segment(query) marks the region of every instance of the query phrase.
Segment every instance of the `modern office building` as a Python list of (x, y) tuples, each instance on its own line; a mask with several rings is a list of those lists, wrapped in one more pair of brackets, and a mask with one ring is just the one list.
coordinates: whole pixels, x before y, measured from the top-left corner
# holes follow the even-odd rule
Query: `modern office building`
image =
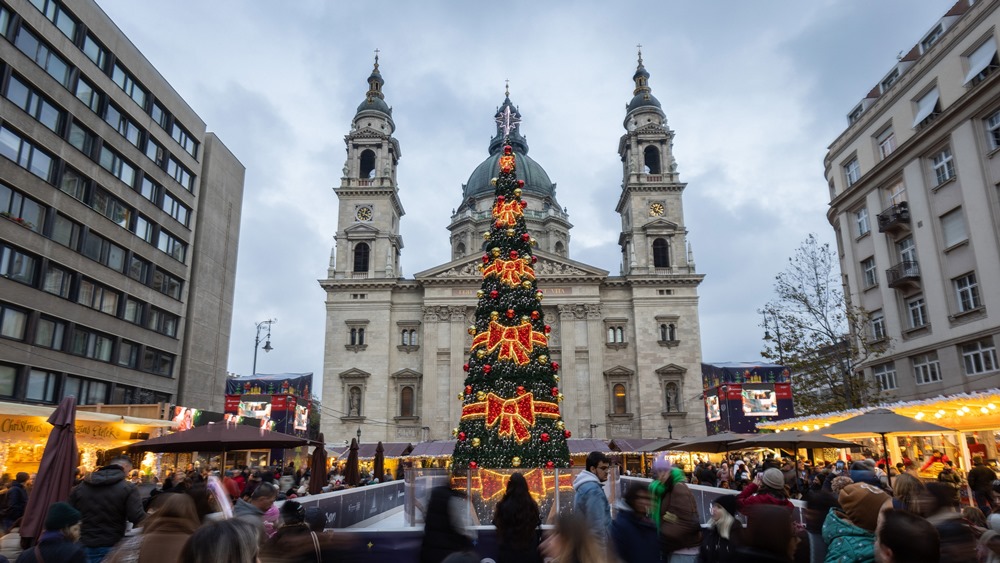
[(71, 394), (81, 403), (137, 404), (167, 402), (222, 411), (243, 187), (244, 167), (107, 16), (93, 0), (1, 0), (0, 9), (0, 181), (0, 400), (52, 404)]
[[(544, 296), (543, 315), (551, 330), (548, 341), (551, 358), (561, 364), (562, 415), (568, 429), (577, 437), (640, 438), (705, 435), (697, 288), (704, 276), (696, 272), (681, 202), (684, 189), (672, 154), (674, 134), (648, 82), (650, 76), (640, 59), (623, 122), (624, 135), (605, 141), (619, 152), (622, 168), (621, 184), (606, 187), (606, 206), (621, 217), (621, 231), (607, 234), (617, 239), (622, 251), (620, 275), (570, 259), (570, 216), (557, 199), (556, 186), (546, 170), (528, 154), (528, 144), (518, 124), (509, 134), (527, 205), (524, 215), (528, 231), (538, 242), (534, 272)], [(443, 264), (403, 279), (399, 260), (404, 248), (400, 230), (404, 198), (433, 193), (434, 185), (401, 188), (395, 179), (402, 148), (394, 137), (393, 113), (382, 90), (384, 82), (377, 62), (346, 138), (347, 158), (336, 194), (339, 200), (336, 240), (327, 278), (319, 282), (326, 292), (326, 344), (324, 362), (323, 406), (339, 414), (322, 420), (327, 439), (349, 439), (363, 424), (365, 440), (409, 441), (450, 438), (463, 407), (457, 397), (464, 386), (477, 298), (482, 282), (483, 233), (490, 230), (495, 190), (490, 179), (498, 175), (504, 136), (500, 126), (486, 147), (487, 157), (472, 169), (468, 182), (454, 190), (456, 206), (449, 225), (450, 248), (416, 250), (441, 253)], [(508, 93), (496, 115), (507, 110), (521, 118)]]
[(1000, 325), (1000, 77), (997, 50), (1000, 4), (997, 0), (960, 0), (899, 60), (847, 116), (847, 128), (830, 146), (825, 162), (831, 200), (828, 217), (835, 230), (845, 284), (853, 303), (871, 312), (871, 321), (866, 339), (887, 341), (889, 351), (861, 366), (891, 398), (908, 399), (981, 390), (997, 386)]

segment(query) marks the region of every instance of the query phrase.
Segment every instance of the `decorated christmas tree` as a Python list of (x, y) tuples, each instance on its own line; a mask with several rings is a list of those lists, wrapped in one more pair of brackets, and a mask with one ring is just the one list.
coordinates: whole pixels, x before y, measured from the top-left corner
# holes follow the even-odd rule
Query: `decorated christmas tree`
[(472, 340), (464, 391), (459, 397), (463, 404), (461, 420), (454, 432), (458, 441), (452, 458), (455, 471), (480, 468), (569, 468), (569, 452), (566, 441), (571, 436), (561, 418), (559, 406), (563, 398), (559, 388), (558, 363), (551, 361), (547, 344), (550, 327), (546, 325), (541, 305), (544, 293), (538, 288), (533, 266), (537, 260), (531, 251), (536, 242), (527, 231), (523, 213), (528, 204), (522, 197), (523, 181), (518, 181), (516, 156), (509, 143), (510, 132), (516, 125), (517, 119), (508, 104), (497, 119), (504, 136), (503, 153), (499, 160), (498, 176), (493, 180), (496, 190), (492, 210), (493, 222), (490, 230), (482, 235), (487, 242), (480, 267), (483, 277), (474, 325), (469, 327)]

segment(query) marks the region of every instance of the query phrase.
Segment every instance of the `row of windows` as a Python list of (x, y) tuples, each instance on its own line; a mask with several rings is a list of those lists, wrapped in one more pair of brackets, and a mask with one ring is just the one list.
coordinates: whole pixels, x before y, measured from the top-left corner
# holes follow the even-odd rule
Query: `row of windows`
[[(963, 371), (966, 376), (973, 376), (998, 370), (996, 349), (991, 339), (986, 339), (960, 345), (959, 349), (962, 359)], [(914, 379), (917, 385), (921, 385), (943, 381), (943, 374), (936, 351), (909, 358), (912, 367)], [(898, 389), (896, 361), (892, 361), (877, 365), (872, 368), (873, 375), (880, 389), (884, 391)]]
[[(29, 0), (40, 11), (96, 65), (104, 74), (108, 74), (114, 83), (120, 88), (145, 112), (149, 113), (153, 120), (177, 142), (179, 146), (193, 157), (197, 158), (198, 144), (181, 124), (163, 108), (119, 61), (109, 64), (112, 59), (109, 51), (90, 33), (82, 28), (75, 17), (64, 8), (61, 3), (54, 0)], [(9, 25), (10, 13), (0, 6), (0, 34), (7, 36)], [(27, 27), (21, 24), (17, 37), (20, 37), (21, 30), (26, 30), (26, 35), (34, 39), (34, 43), (50, 51)], [(72, 67), (56, 56), (65, 68), (66, 80), (61, 80), (58, 76), (52, 75), (65, 86), (69, 86), (66, 81)], [(26, 48), (32, 46), (28, 39), (24, 39)], [(22, 48), (23, 51), (32, 56), (29, 52)]]
[[(189, 209), (174, 198), (171, 194), (153, 181), (115, 151), (102, 145), (98, 151), (98, 138), (94, 133), (75, 120), (71, 120), (66, 128), (65, 139), (74, 147), (96, 162), (132, 189), (141, 193), (183, 225), (188, 226)], [(3, 95), (45, 126), (62, 136), (64, 111), (45, 98), (43, 94), (15, 75), (11, 73)], [(149, 157), (187, 190), (192, 191), (193, 176), (150, 138), (146, 140), (148, 146), (156, 147), (155, 153), (145, 152)], [(133, 144), (139, 147), (140, 141), (139, 128), (112, 105), (108, 104), (104, 118)], [(136, 179), (141, 176), (141, 185), (137, 186)], [(49, 165), (49, 175), (53, 171)], [(43, 179), (50, 180), (47, 174)], [(13, 153), (13, 145), (9, 152)]]
[[(974, 272), (951, 279), (956, 301), (957, 314), (967, 313), (982, 308), (982, 303), (978, 283)], [(925, 298), (921, 293), (904, 299), (902, 312), (905, 316), (905, 330), (917, 329), (926, 327), (929, 321), (926, 306)], [(870, 327), (873, 340), (881, 340), (887, 337), (884, 313), (881, 308), (870, 313)]]
[(168, 377), (172, 376), (175, 355), (61, 319), (35, 313), (33, 320), (30, 311), (0, 301), (0, 336), (13, 340), (27, 342), (34, 345), (128, 368)]
[(4, 363), (0, 363), (0, 397), (37, 402), (54, 404), (69, 396), (75, 396), (78, 404), (96, 404), (100, 403), (123, 404), (154, 404), (159, 402), (170, 403), (170, 395), (149, 390), (62, 373)]

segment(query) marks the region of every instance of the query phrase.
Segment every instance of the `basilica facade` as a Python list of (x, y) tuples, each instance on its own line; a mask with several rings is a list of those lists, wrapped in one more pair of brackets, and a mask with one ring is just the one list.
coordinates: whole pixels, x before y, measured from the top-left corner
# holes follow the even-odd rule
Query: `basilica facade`
[[(543, 168), (528, 155), (528, 145), (517, 126), (509, 134), (528, 206), (524, 213), (529, 232), (537, 241), (535, 272), (544, 295), (543, 314), (550, 327), (550, 357), (561, 365), (562, 417), (574, 437), (611, 439), (695, 436), (705, 434), (701, 376), (701, 351), (697, 289), (704, 276), (696, 272), (683, 215), (682, 195), (686, 185), (680, 181), (672, 151), (674, 134), (658, 101), (652, 94), (641, 53), (618, 147), (622, 168), (622, 186), (607, 188), (607, 201), (621, 217), (619, 275), (570, 259), (571, 218), (556, 199), (556, 186)], [(365, 441), (416, 441), (450, 439), (463, 407), (460, 400), (472, 338), (467, 329), (473, 321), (481, 280), (482, 234), (492, 221), (493, 186), (503, 142), (499, 125), (485, 159), (455, 195), (457, 206), (449, 224), (451, 261), (403, 279), (401, 272), (403, 198), (395, 179), (401, 154), (391, 110), (382, 93), (384, 82), (376, 60), (368, 90), (345, 137), (347, 156), (340, 185), (334, 189), (339, 201), (336, 237), (327, 278), (319, 281), (326, 294), (323, 408), (323, 431), (329, 440), (349, 439), (361, 428)], [(521, 118), (508, 93), (496, 115), (508, 108)]]

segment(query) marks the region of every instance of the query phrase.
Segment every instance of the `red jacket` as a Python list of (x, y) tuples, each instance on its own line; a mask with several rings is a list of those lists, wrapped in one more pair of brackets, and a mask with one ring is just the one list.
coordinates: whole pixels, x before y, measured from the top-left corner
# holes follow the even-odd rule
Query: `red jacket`
[(737, 496), (737, 505), (740, 511), (743, 511), (745, 507), (760, 504), (766, 504), (782, 506), (788, 508), (789, 510), (793, 509), (793, 504), (787, 499), (781, 499), (765, 492), (756, 495), (759, 487), (756, 483), (749, 483)]

